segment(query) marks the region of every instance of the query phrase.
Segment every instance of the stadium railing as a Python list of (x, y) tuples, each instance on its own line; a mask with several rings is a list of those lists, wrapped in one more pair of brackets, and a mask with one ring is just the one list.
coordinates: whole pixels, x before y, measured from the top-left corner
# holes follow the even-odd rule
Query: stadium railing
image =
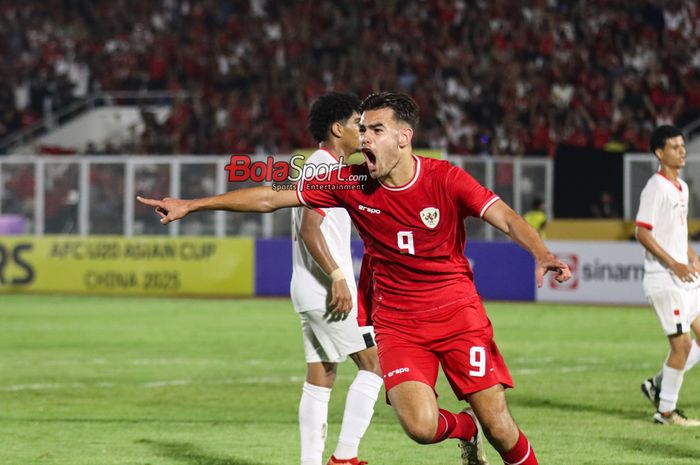
[[(135, 195), (160, 198), (166, 196), (189, 198), (212, 195), (234, 189), (256, 185), (253, 181), (229, 183), (226, 167), (230, 160), (228, 155), (135, 156), (131, 155), (38, 156), (10, 155), (0, 157), (0, 214), (22, 215), (26, 221), (25, 233), (39, 235), (47, 234), (104, 235), (164, 235), (177, 236), (200, 235), (220, 237), (235, 235), (267, 237), (290, 237), (290, 210), (282, 210), (269, 215), (220, 212), (205, 212), (164, 227), (155, 218), (152, 210), (135, 202)], [(535, 198), (542, 198), (551, 214), (553, 181), (553, 163), (551, 159), (527, 157), (449, 156), (450, 162), (467, 170), (479, 181), (496, 192), (519, 212), (528, 211)], [(493, 228), (484, 227), (481, 221), (469, 220), (470, 238), (493, 239), (495, 235)], [(274, 160), (288, 160), (292, 155), (277, 155)], [(265, 161), (267, 156), (253, 156), (251, 161)]]

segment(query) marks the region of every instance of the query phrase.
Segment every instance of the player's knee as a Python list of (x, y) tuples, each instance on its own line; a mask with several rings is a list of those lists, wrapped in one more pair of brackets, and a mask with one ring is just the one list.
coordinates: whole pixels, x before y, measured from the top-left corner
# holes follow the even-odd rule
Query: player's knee
[(375, 357), (367, 357), (361, 361), (359, 369), (362, 370), (371, 372), (381, 377), (382, 375), (381, 370), (378, 359)]
[(495, 415), (491, 418), (481, 420), (483, 430), (488, 439), (497, 450), (502, 451), (508, 451), (517, 441), (519, 433), (517, 426), (510, 415), (506, 413), (501, 415)]
[(434, 442), (435, 432), (435, 428), (433, 425), (414, 423), (408, 425), (406, 424), (403, 425), (406, 433), (412, 440), (419, 444), (430, 444)]
[(677, 355), (686, 358), (690, 352), (693, 342), (691, 338), (686, 334), (681, 335), (672, 341), (671, 348), (672, 355)]
[(306, 381), (311, 384), (319, 387), (332, 388), (334, 384), (336, 377), (337, 364), (323, 362), (321, 363), (311, 363), (307, 365), (307, 374)]
[(687, 337), (683, 339), (682, 349), (687, 356), (691, 350), (693, 342), (693, 340), (689, 337)]
[(433, 442), (437, 428), (437, 418), (426, 411), (421, 412), (413, 412), (409, 415), (399, 414), (400, 423), (408, 436), (414, 441), (420, 444), (431, 444)]
[(377, 354), (376, 348), (370, 348), (357, 354), (357, 364), (359, 369), (362, 370), (371, 372), (379, 376), (382, 376), (381, 370)]

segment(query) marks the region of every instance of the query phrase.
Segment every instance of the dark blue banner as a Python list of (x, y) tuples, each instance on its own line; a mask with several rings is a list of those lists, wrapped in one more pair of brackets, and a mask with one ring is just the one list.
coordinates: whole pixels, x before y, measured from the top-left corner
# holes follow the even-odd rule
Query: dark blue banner
[(291, 280), (292, 270), (292, 244), (290, 239), (257, 239), (255, 245), (255, 256), (254, 269), (255, 277), (255, 296), (289, 296), (289, 285)]
[(485, 242), (479, 241), (469, 241), (467, 245), (465, 254), (469, 259), (475, 278), (475, 283), (478, 291), (485, 300), (508, 300), (535, 301), (535, 281), (534, 272), (535, 266), (533, 257), (527, 252), (515, 243), (502, 241)]
[[(484, 299), (497, 300), (535, 301), (534, 261), (530, 254), (512, 242), (488, 242), (472, 241), (467, 244), (466, 255), (469, 259), (475, 274), (475, 280), (477, 288)], [(289, 296), (289, 286), (292, 270), (292, 247), (290, 239), (258, 239), (256, 243), (255, 262), (255, 292), (257, 296)], [(362, 241), (354, 240), (352, 246), (353, 260), (357, 279), (362, 258), (363, 248)]]

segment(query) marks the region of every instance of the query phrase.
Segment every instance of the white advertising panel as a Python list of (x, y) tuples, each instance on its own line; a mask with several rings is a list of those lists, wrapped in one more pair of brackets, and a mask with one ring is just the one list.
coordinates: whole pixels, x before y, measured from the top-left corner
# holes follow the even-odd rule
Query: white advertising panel
[(546, 274), (543, 286), (537, 290), (536, 301), (547, 302), (578, 302), (597, 303), (646, 304), (647, 300), (643, 294), (642, 282), (644, 274), (643, 249), (638, 242), (604, 242), (548, 241), (547, 246), (558, 258), (568, 264), (572, 272), (572, 278), (564, 283), (557, 283), (550, 273)]

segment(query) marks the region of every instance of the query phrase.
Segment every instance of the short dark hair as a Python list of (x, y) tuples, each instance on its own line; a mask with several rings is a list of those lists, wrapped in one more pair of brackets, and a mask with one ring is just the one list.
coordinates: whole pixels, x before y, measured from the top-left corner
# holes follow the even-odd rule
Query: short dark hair
[(332, 125), (337, 122), (344, 123), (352, 116), (353, 112), (360, 113), (360, 102), (359, 98), (353, 95), (344, 93), (329, 93), (318, 98), (312, 103), (307, 120), (307, 126), (310, 133), (317, 142), (321, 142), (327, 139), (330, 135), (330, 130)]
[(362, 112), (379, 109), (390, 108), (394, 111), (395, 119), (408, 123), (413, 129), (417, 128), (419, 121), (419, 108), (415, 101), (409, 96), (403, 93), (389, 92), (382, 92), (369, 95), (362, 103), (361, 108)]
[(671, 125), (663, 125), (655, 128), (652, 132), (650, 136), (650, 149), (653, 154), (655, 154), (657, 149), (663, 149), (665, 146), (668, 139), (683, 135), (682, 131), (676, 127)]

